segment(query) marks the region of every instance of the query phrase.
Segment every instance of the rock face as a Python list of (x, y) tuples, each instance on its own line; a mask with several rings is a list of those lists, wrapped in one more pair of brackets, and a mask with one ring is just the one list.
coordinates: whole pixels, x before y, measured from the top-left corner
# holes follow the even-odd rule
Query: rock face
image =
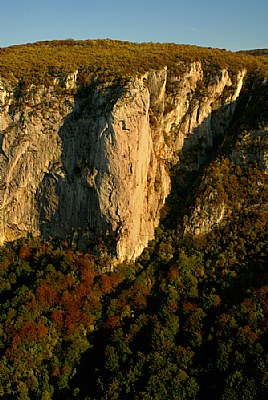
[(77, 72), (48, 87), (32, 87), (20, 96), (12, 91), (7, 82), (0, 82), (0, 239), (2, 243), (29, 235), (38, 236), (69, 237), (81, 242), (99, 235), (112, 235), (115, 239), (115, 256), (119, 259), (135, 259), (154, 235), (154, 230), (159, 222), (160, 211), (170, 191), (170, 168), (178, 162), (182, 152), (198, 148), (198, 159), (190, 167), (197, 170), (202, 163), (205, 152), (214, 146), (229, 125), (242, 87), (245, 71), (232, 75), (225, 69), (209, 77), (205, 76), (200, 63), (196, 62), (188, 66), (188, 70), (180, 76), (175, 76), (165, 68), (158, 71), (152, 70), (142, 76), (134, 77), (124, 86), (94, 84), (82, 98), (71, 93), (76, 86)]
[[(260, 177), (254, 185), (248, 183), (248, 195), (243, 199), (242, 195), (234, 208), (233, 201), (228, 201), (228, 194), (224, 193), (223, 186), (220, 190), (213, 187), (212, 179), (207, 176), (202, 183), (204, 195), (202, 199), (197, 198), (194, 206), (191, 211), (189, 219), (188, 216), (184, 221), (183, 231), (185, 236), (203, 236), (220, 226), (225, 228), (234, 219), (233, 215), (238, 209), (244, 212), (253, 213), (260, 209), (263, 215), (268, 215), (268, 210), (267, 195), (264, 195), (266, 189), (264, 183), (268, 170), (268, 129), (264, 128), (245, 133), (236, 144), (229, 155), (229, 162), (237, 166), (250, 169), (253, 165), (257, 167), (259, 172), (263, 171), (263, 183)], [(252, 193), (249, 192), (254, 188), (254, 201), (252, 201)], [(218, 181), (222, 180), (219, 174)]]

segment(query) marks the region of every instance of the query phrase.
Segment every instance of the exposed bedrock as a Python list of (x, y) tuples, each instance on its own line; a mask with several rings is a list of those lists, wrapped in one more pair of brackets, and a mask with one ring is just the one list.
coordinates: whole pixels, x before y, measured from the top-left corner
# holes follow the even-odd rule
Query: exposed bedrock
[(202, 163), (202, 155), (215, 145), (218, 139), (223, 136), (231, 121), (243, 83), (245, 71), (241, 71), (234, 75), (225, 70), (219, 71), (209, 78), (205, 77), (200, 62), (188, 65), (188, 71), (180, 76), (174, 76), (166, 69), (149, 71), (142, 76), (134, 77), (124, 86), (108, 85), (92, 85), (85, 97), (75, 95), (69, 90), (76, 86), (77, 72), (69, 76), (64, 83), (66, 89), (58, 93), (56, 86), (44, 87), (31, 87), (22, 98), (17, 99), (7, 82), (0, 82), (0, 240), (5, 242), (29, 235), (48, 237), (68, 237), (84, 242), (99, 235), (111, 235), (116, 239), (115, 256), (119, 259), (135, 259), (153, 237), (155, 228), (159, 223), (160, 212), (171, 189), (170, 168), (179, 161), (182, 149), (197, 151), (200, 155), (197, 162), (189, 167), (197, 170)]

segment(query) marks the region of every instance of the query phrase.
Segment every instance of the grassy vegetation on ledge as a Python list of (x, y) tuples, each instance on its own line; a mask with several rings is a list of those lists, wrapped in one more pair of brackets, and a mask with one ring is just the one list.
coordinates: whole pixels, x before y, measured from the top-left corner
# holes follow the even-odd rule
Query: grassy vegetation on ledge
[(170, 43), (163, 44), (159, 43), (134, 43), (105, 39), (107, 40), (89, 40), (81, 41), (69, 40), (36, 42), (32, 44), (20, 45), (0, 49), (0, 76), (12, 82), (19, 80), (26, 85), (33, 84), (48, 84), (54, 76), (63, 76), (79, 69), (79, 76), (83, 84), (91, 80), (92, 75), (101, 77), (101, 80), (112, 80), (120, 78), (127, 78), (133, 74), (142, 73), (151, 69), (160, 68), (166, 65), (176, 73), (182, 72), (187, 62), (201, 61), (206, 72), (227, 67), (232, 71), (244, 68), (250, 71), (259, 71), (263, 74), (267, 74), (267, 68), (262, 58), (240, 53), (233, 53), (225, 50), (208, 48)]

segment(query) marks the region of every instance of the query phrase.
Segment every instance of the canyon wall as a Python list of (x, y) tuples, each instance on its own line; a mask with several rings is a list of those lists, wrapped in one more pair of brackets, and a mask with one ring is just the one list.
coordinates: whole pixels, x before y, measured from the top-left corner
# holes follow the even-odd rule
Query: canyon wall
[(115, 245), (113, 255), (119, 259), (135, 259), (154, 235), (154, 229), (159, 224), (160, 212), (171, 189), (170, 169), (178, 163), (183, 152), (195, 151), (198, 156), (189, 166), (192, 170), (198, 170), (208, 151), (212, 150), (223, 136), (231, 121), (246, 72), (231, 73), (226, 69), (206, 75), (199, 61), (188, 65), (179, 77), (166, 68), (159, 70), (152, 70), (141, 76), (135, 76), (123, 85), (93, 83), (81, 96), (77, 82), (77, 71), (60, 81), (55, 79), (49, 87), (33, 86), (21, 93), (15, 92), (7, 81), (0, 80), (0, 239), (1, 243), (30, 235), (34, 236), (68, 238), (86, 246), (87, 241), (100, 235), (113, 237)]

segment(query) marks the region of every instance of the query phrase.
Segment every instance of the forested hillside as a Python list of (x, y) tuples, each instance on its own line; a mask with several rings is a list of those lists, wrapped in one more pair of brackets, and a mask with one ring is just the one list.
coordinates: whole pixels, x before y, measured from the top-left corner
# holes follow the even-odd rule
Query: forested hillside
[[(267, 391), (267, 303), (268, 277), (266, 268), (267, 244), (267, 209), (263, 207), (267, 199), (267, 185), (264, 173), (253, 165), (241, 169), (225, 157), (215, 161), (205, 173), (206, 189), (200, 186), (203, 195), (212, 188), (232, 202), (234, 208), (231, 222), (206, 237), (195, 238), (181, 235), (178, 230), (157, 229), (156, 238), (134, 265), (118, 265), (113, 272), (105, 273), (111, 266), (111, 260), (104, 254), (103, 243), (98, 243), (92, 255), (80, 253), (67, 243), (41, 242), (37, 240), (26, 240), (7, 245), (1, 249), (1, 392), (4, 399), (63, 398), (100, 399), (204, 399), (208, 397), (215, 399), (265, 399)], [(258, 206), (254, 208), (257, 194)]]
[[(58, 400), (62, 399), (95, 400), (266, 400), (268, 390), (268, 322), (267, 223), (268, 215), (267, 158), (268, 92), (264, 64), (253, 57), (247, 56), (249, 65), (259, 66), (249, 74), (231, 124), (223, 140), (209, 153), (199, 171), (189, 171), (179, 164), (172, 169), (172, 189), (162, 213), (160, 226), (156, 229), (155, 238), (134, 262), (117, 262), (111, 257), (108, 239), (104, 237), (88, 242), (86, 251), (82, 251), (70, 240), (27, 238), (5, 244), (0, 249), (0, 397), (4, 400)], [(0, 74), (21, 79), (21, 89), (33, 79), (46, 81), (46, 76), (51, 73), (49, 53), (54, 46), (61, 46), (57, 53), (59, 69), (66, 64), (60, 52), (68, 48), (71, 66), (79, 67), (72, 58), (73, 47), (82, 52), (84, 48), (98, 46), (98, 42), (41, 43), (24, 47), (1, 49)], [(173, 45), (127, 44), (119, 58), (117, 50), (111, 62), (111, 47), (107, 59), (105, 51), (103, 58), (104, 79), (129, 60), (129, 74), (165, 62), (163, 54), (167, 57), (175, 57)], [(219, 59), (219, 64), (245, 62), (243, 57), (224, 51), (177, 46), (176, 51), (184, 58), (201, 57), (204, 64)], [(28, 50), (36, 65), (36, 76), (27, 75), (28, 64), (23, 65), (20, 73), (17, 67)], [(42, 61), (38, 65), (39, 54), (49, 58), (40, 79)], [(132, 64), (131, 51), (139, 55)], [(92, 58), (89, 62), (95, 63), (97, 54), (92, 51)], [(108, 42), (109, 46), (117, 48), (121, 44)]]

